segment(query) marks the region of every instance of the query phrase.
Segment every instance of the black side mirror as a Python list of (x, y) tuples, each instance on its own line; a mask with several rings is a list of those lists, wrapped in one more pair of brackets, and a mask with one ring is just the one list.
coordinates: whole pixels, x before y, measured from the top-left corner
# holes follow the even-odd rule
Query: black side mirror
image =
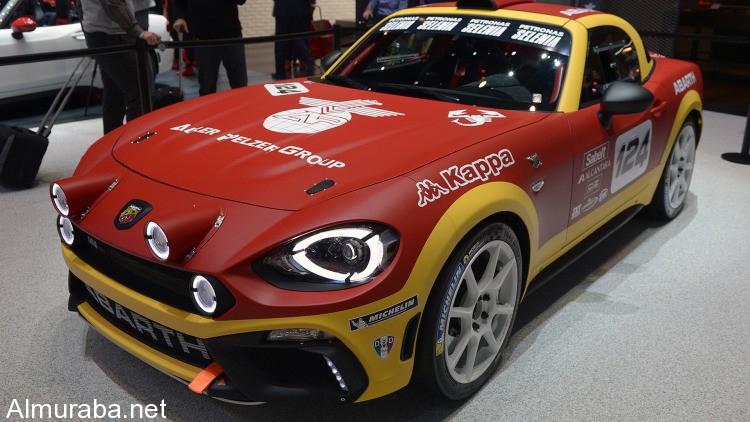
[(602, 98), (600, 110), (598, 114), (600, 122), (605, 129), (610, 129), (613, 115), (624, 114), (632, 114), (644, 112), (654, 103), (654, 97), (652, 93), (638, 84), (618, 81), (609, 85)]
[(339, 50), (334, 50), (327, 54), (321, 58), (321, 66), (325, 72), (342, 56), (343, 52)]

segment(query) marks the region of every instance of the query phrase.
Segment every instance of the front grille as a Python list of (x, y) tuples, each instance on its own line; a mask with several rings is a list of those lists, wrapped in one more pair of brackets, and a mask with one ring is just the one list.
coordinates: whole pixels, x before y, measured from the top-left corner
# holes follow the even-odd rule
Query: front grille
[(195, 366), (203, 367), (212, 362), (213, 359), (204, 343), (204, 340), (163, 326), (123, 306), (92, 288), (84, 284), (87, 293), (88, 303), (104, 318), (119, 329), (150, 347), (179, 360)]
[(134, 256), (119, 250), (89, 235), (78, 227), (74, 225), (75, 241), (71, 248), (76, 255), (98, 271), (121, 284), (144, 295), (163, 303), (185, 311), (195, 313), (195, 309), (190, 298), (190, 280), (194, 274), (189, 272), (169, 267)]
[(259, 348), (247, 349), (249, 360), (256, 363), (259, 371), (263, 371), (265, 379), (270, 379), (279, 384), (294, 384), (303, 385), (328, 383), (332, 388), (337, 386), (329, 368), (322, 355), (308, 352), (302, 349), (275, 347), (273, 348)]

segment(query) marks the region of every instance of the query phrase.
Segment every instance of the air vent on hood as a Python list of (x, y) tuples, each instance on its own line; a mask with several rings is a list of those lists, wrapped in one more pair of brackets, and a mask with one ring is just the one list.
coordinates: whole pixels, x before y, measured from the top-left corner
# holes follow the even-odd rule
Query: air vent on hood
[(331, 180), (327, 179), (324, 180), (318, 183), (306, 191), (307, 194), (312, 195), (313, 195), (329, 188), (335, 185), (335, 182)]
[(155, 132), (147, 132), (147, 133), (139, 137), (132, 142), (133, 144), (137, 144), (147, 139), (156, 134)]

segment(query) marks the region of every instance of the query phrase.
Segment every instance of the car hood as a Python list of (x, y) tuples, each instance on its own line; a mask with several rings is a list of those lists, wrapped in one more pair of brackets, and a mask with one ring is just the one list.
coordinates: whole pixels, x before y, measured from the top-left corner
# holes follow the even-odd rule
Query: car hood
[(546, 113), (488, 110), (463, 105), (345, 88), (307, 81), (297, 81), (281, 84), (257, 85), (187, 101), (149, 114), (132, 122), (122, 133), (111, 152), (120, 164), (144, 176), (175, 187), (219, 198), (276, 209), (297, 210), (329, 198), (401, 175), (467, 146), (540, 120), (545, 117)]

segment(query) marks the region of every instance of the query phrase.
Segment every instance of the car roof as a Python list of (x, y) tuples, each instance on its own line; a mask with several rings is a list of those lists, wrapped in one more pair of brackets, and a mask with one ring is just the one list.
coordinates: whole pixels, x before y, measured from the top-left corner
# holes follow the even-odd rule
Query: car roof
[[(496, 17), (511, 18), (515, 17), (559, 26), (563, 26), (571, 20), (576, 20), (591, 15), (604, 13), (595, 10), (562, 5), (537, 3), (532, 0), (463, 0), (465, 1), (436, 3), (419, 6), (415, 9), (428, 9), (432, 13), (441, 13), (483, 15)], [(415, 8), (403, 10), (400, 14), (409, 11), (413, 12)], [(527, 15), (520, 16), (515, 12), (520, 12)], [(495, 4), (494, 8), (488, 6)]]

